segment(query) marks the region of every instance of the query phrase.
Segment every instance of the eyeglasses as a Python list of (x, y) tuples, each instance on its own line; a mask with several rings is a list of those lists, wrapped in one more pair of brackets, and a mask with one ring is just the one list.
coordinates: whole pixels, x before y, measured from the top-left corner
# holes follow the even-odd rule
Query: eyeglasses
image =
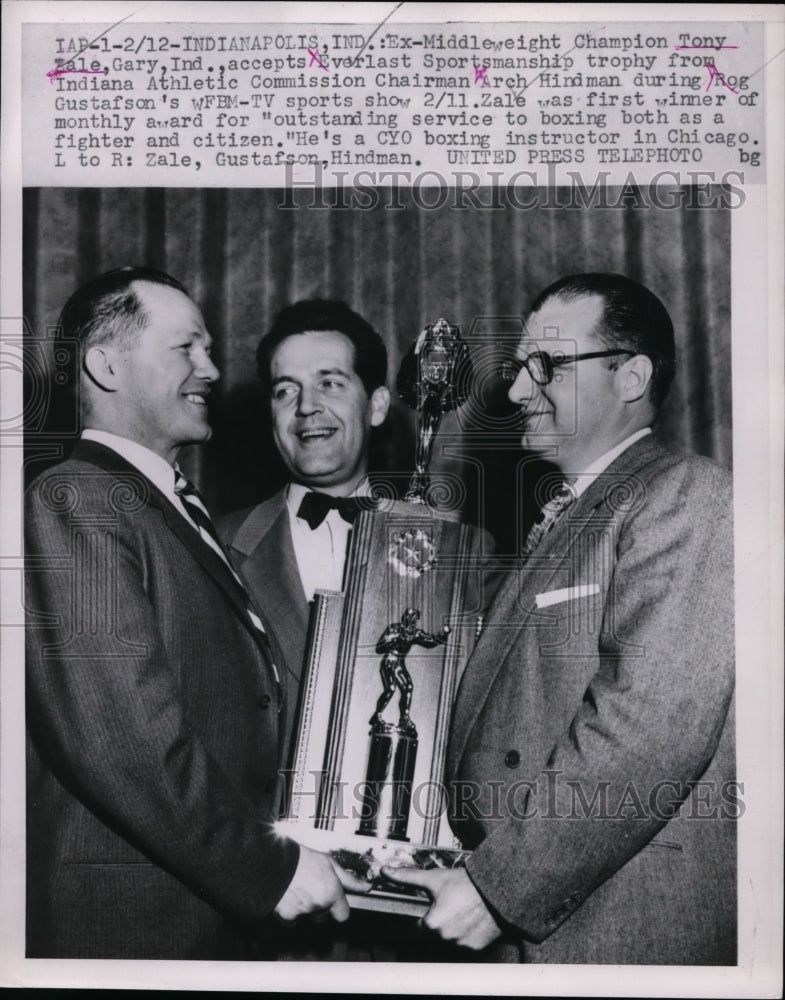
[(514, 382), (521, 369), (525, 367), (530, 377), (537, 385), (544, 386), (550, 384), (553, 380), (556, 368), (563, 365), (583, 360), (621, 355), (634, 356), (637, 352), (623, 349), (619, 350), (609, 350), (572, 355), (567, 355), (557, 352), (553, 356), (545, 352), (535, 352), (524, 358), (517, 358), (503, 362), (498, 371), (502, 379), (506, 382)]

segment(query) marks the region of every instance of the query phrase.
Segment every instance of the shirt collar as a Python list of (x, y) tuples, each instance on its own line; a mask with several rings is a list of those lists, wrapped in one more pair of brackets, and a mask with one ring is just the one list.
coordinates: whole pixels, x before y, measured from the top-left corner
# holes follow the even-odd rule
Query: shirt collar
[(571, 486), (577, 497), (583, 494), (588, 488), (613, 461), (639, 439), (651, 433), (651, 426), (639, 430), (626, 438), (612, 449), (605, 453), (596, 460), (585, 470), (575, 476), (570, 476)]
[(88, 428), (82, 432), (82, 440), (90, 440), (108, 447), (125, 459), (144, 475), (162, 492), (168, 497), (174, 496), (175, 472), (173, 466), (162, 457), (145, 446), (129, 439), (100, 429)]

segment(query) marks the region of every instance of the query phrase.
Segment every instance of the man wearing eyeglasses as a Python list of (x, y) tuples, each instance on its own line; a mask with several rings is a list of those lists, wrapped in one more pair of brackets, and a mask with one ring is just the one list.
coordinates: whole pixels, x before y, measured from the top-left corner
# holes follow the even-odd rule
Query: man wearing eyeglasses
[(675, 371), (674, 329), (662, 303), (646, 288), (620, 275), (590, 274), (561, 279), (535, 299), (514, 364), (507, 366), (510, 399), (521, 408), (524, 448), (550, 459), (563, 477), (542, 485), (543, 512), (526, 541), (520, 566), (499, 590), (461, 684), (452, 720), (448, 758), (454, 830), (473, 853), (464, 871), (389, 871), (398, 880), (426, 887), (434, 900), (423, 924), (443, 937), (502, 960), (540, 963), (736, 965), (736, 819), (743, 814), (742, 787), (735, 781), (731, 477), (708, 459), (674, 457), (650, 433)]

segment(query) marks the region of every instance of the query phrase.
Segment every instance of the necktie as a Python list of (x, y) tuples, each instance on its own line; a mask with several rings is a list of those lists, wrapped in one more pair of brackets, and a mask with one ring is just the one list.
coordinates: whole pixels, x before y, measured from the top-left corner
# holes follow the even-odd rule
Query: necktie
[(331, 509), (337, 510), (341, 517), (350, 524), (354, 522), (359, 511), (363, 509), (370, 509), (372, 502), (368, 498), (350, 497), (335, 497), (324, 493), (311, 491), (305, 494), (296, 515), (307, 522), (311, 530), (315, 530), (324, 520)]
[(576, 500), (575, 491), (566, 484), (562, 484), (556, 491), (552, 499), (544, 505), (540, 512), (538, 519), (532, 526), (527, 537), (522, 553), (524, 559), (532, 554), (546, 535), (550, 532), (559, 516)]
[[(184, 477), (179, 469), (175, 467), (175, 491), (182, 501), (186, 512), (193, 522), (204, 542), (210, 546), (219, 556), (231, 574), (244, 596), (247, 614), (255, 630), (262, 639), (262, 644), (269, 656), (269, 643), (264, 626), (253, 607), (243, 582), (230, 563), (221, 543), (220, 539), (202, 498), (196, 487)], [(273, 670), (278, 681), (278, 671), (273, 662)]]

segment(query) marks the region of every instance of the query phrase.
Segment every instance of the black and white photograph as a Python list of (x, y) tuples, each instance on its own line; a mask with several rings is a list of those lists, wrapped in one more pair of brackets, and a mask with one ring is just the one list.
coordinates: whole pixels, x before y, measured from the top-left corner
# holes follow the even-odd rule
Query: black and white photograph
[[(28, 54), (41, 34), (61, 48), (44, 96), (65, 118), (18, 122), (22, 174), (4, 173), (2, 490), (3, 526), (2, 785), (2, 984), (321, 992), (643, 995), (641, 973), (661, 995), (721, 995), (763, 996), (781, 981), (781, 783), (781, 450), (781, 284), (766, 262), (781, 230), (782, 137), (767, 128), (775, 99), (727, 60), (774, 54), (768, 24), (745, 25), (739, 4), (682, 32), (669, 4), (641, 25), (605, 23), (593, 4), (568, 21), (550, 6), (490, 5), (472, 17), (431, 4), (364, 4), (356, 22), (277, 4), (235, 4), (223, 24), (201, 4), (174, 5), (152, 33), (128, 4), (63, 4), (94, 22), (55, 29), (57, 13), (42, 4), (16, 34)], [(288, 89), (264, 77), (232, 96), (232, 61), (259, 61), (261, 74), (302, 74)], [(245, 121), (265, 108), (281, 109), (279, 154)], [(154, 98), (102, 93), (126, 72), (148, 74)], [(488, 158), (473, 130), (464, 94), (488, 111)], [(32, 108), (33, 72), (22, 59), (22, 107)], [(439, 73), (459, 75), (421, 83), (417, 60)], [(421, 130), (401, 153), (408, 113)], [(359, 83), (372, 67), (376, 94)]]

